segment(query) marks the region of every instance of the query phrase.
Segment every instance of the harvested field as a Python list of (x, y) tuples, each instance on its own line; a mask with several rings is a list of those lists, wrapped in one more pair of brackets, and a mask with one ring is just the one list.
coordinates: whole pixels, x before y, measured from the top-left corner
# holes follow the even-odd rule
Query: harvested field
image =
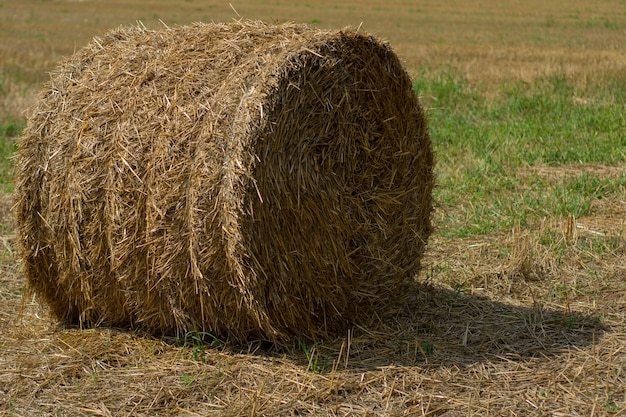
[[(314, 4), (305, 1), (231, 3), (243, 18), (302, 22), (326, 29), (363, 24), (362, 29), (388, 40), (410, 72), (428, 118), (436, 162), (434, 230), (424, 256), (419, 289), (393, 319), (351, 327), (337, 337), (307, 341), (295, 338), (281, 347), (256, 341), (235, 344), (194, 330), (175, 337), (156, 337), (120, 326), (87, 329), (59, 324), (50, 312), (25, 291), (25, 277), (16, 258), (16, 230), (11, 216), (12, 196), (5, 193), (0, 200), (0, 416), (100, 415), (105, 416), (197, 415), (364, 416), (626, 416), (626, 143), (624, 111), (626, 76), (626, 11), (621, 1), (586, 2), (530, 1), (489, 1), (476, 4), (453, 2), (364, 1), (338, 4), (322, 0)], [(239, 18), (230, 6), (196, 1), (124, 2), (25, 0), (0, 4), (0, 153), (3, 190), (13, 190), (10, 157), (16, 133), (24, 128), (24, 113), (57, 63), (111, 28), (143, 22), (148, 28), (202, 21), (227, 22)]]

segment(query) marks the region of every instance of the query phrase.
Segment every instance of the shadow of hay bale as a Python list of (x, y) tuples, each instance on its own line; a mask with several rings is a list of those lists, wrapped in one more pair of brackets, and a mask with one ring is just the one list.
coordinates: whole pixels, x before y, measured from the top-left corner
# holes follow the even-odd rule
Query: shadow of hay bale
[[(415, 299), (409, 302), (404, 312), (393, 322), (373, 324), (366, 328), (356, 328), (342, 338), (327, 340), (318, 345), (308, 344), (308, 348), (314, 347), (318, 367), (317, 371), (329, 372), (333, 369), (346, 369), (356, 372), (362, 372), (388, 366), (413, 367), (462, 367), (484, 362), (523, 361), (534, 358), (546, 358), (557, 357), (577, 348), (584, 348), (600, 341), (604, 334), (609, 331), (597, 317), (569, 311), (513, 305), (478, 296), (463, 294), (443, 288), (437, 288), (423, 285), (414, 292)], [(304, 367), (309, 366), (311, 355), (295, 343), (289, 354), (295, 362)], [(259, 349), (260, 355), (269, 352)]]
[(412, 82), (388, 44), (352, 29), (325, 32), (298, 24), (268, 25), (257, 22), (237, 22), (229, 24), (203, 24), (152, 31), (139, 28), (120, 28), (94, 40), (59, 66), (39, 97), (38, 104), (19, 142), (16, 189), (16, 219), (24, 270), (30, 287), (49, 305), (58, 319), (77, 324), (130, 326), (160, 333), (184, 334), (193, 328), (232, 340), (244, 341), (257, 338), (284, 342), (295, 335), (315, 340), (369, 321), (370, 315), (393, 316), (398, 312), (417, 273), (431, 227), (432, 153), (425, 117), (412, 88)]

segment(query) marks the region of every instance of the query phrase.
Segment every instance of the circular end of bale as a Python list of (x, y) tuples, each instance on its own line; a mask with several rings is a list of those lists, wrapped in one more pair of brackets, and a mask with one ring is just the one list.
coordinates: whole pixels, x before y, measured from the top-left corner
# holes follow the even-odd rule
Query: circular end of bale
[(411, 80), (388, 44), (355, 30), (323, 31), (296, 24), (269, 25), (258, 22), (238, 22), (230, 24), (201, 24), (155, 31), (123, 27), (93, 41), (59, 66), (39, 97), (37, 108), (19, 142), (16, 189), (16, 214), (24, 272), (32, 289), (44, 299), (58, 318), (72, 322), (138, 326), (161, 333), (184, 333), (194, 328), (241, 342), (255, 337), (284, 342), (293, 336), (318, 339), (341, 333), (346, 329), (398, 311), (416, 277), (431, 229), (433, 159), (426, 119), (414, 93)]

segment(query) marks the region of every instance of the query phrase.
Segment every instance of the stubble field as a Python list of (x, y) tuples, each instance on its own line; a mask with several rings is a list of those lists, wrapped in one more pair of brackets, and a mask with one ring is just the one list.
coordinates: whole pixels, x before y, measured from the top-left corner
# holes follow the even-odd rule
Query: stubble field
[[(294, 1), (210, 3), (198, 0), (126, 1), (28, 0), (0, 4), (0, 416), (86, 415), (121, 416), (181, 415), (480, 416), (616, 416), (626, 414), (626, 6), (624, 0), (582, 1), (486, 1), (470, 5), (456, 1), (408, 1), (316, 2)], [(373, 324), (367, 328), (355, 328), (337, 340), (299, 341), (281, 349), (257, 341), (241, 347), (192, 333), (175, 338), (161, 338), (126, 329), (79, 329), (59, 325), (26, 289), (16, 256), (12, 215), (12, 152), (38, 90), (58, 61), (112, 27), (141, 23), (150, 28), (201, 21), (228, 21), (241, 18), (304, 22), (324, 28), (357, 26), (389, 41), (414, 78), (415, 89), (427, 111), (437, 160), (434, 222), (437, 228), (429, 243), (419, 291), (396, 321)]]

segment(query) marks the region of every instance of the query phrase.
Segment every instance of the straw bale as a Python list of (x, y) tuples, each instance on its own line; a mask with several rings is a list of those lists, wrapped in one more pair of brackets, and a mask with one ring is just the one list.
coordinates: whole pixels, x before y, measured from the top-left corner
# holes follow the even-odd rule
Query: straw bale
[(407, 74), (392, 49), (382, 41), (352, 29), (323, 31), (303, 25), (240, 21), (227, 24), (201, 24), (156, 30), (119, 28), (99, 37), (60, 64), (39, 96), (38, 103), (18, 144), (15, 211), (24, 269), (30, 288), (49, 305), (55, 316), (70, 323), (139, 327), (161, 333), (182, 333), (195, 329), (241, 341), (256, 337), (280, 342), (292, 337), (321, 338), (396, 312), (417, 274), (431, 227), (432, 153), (425, 117)]

